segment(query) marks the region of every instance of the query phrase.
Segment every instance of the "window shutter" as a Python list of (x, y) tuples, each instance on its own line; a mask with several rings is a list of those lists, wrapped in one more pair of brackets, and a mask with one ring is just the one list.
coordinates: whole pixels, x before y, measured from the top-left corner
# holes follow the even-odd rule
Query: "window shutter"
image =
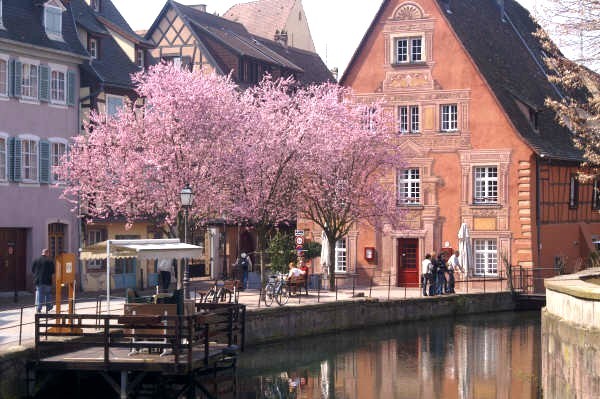
[(106, 229), (102, 229), (101, 232), (101, 241), (106, 241), (108, 238), (108, 234)]
[(9, 79), (8, 80), (8, 88), (7, 88), (9, 97), (13, 97), (14, 95), (14, 69), (13, 62), (12, 60), (7, 63), (8, 75)]
[(21, 97), (22, 72), (22, 65), (20, 61), (14, 60), (13, 63), (13, 96), (16, 97)]
[(67, 104), (71, 106), (75, 105), (75, 93), (76, 87), (75, 85), (76, 81), (76, 77), (74, 72), (72, 71), (68, 71), (67, 74)]
[(39, 89), (39, 97), (40, 101), (48, 102), (50, 99), (50, 94), (49, 89), (50, 81), (49, 83), (50, 78), (49, 67), (45, 65), (40, 65), (38, 69), (39, 73), (38, 87)]
[(17, 138), (9, 138), (9, 179), (15, 182), (21, 182), (21, 140)]
[(41, 183), (50, 183), (50, 143), (42, 139), (39, 143), (39, 168), (40, 172), (39, 175)]

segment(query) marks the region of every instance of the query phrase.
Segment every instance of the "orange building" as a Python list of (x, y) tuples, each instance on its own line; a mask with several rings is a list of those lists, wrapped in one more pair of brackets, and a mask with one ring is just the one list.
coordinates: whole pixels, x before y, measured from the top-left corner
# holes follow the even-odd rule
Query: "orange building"
[[(560, 90), (548, 82), (541, 48), (532, 33), (538, 28), (524, 8), (513, 0), (385, 0), (382, 4), (341, 79), (341, 84), (351, 87), (360, 101), (368, 102), (380, 100), (395, 117), (398, 138), (405, 148), (406, 162), (389, 181), (397, 185), (398, 205), (406, 210), (405, 224), (401, 228), (379, 231), (359, 223), (346, 239), (336, 243), (336, 271), (356, 274), (364, 281), (371, 275), (400, 286), (414, 286), (419, 280), (421, 261), (427, 253), (438, 252), (446, 245), (458, 249), (458, 232), (464, 222), (470, 233), (468, 244), (472, 254), (468, 270), (470, 276), (500, 276), (505, 268), (503, 257), (515, 266), (575, 269), (586, 260), (600, 235), (598, 182), (578, 182), (576, 175), (582, 154), (572, 145), (570, 132), (556, 123), (554, 113), (543, 105), (547, 97), (560, 98)], [(366, 248), (375, 248), (372, 261), (365, 259)], [(321, 233), (314, 228), (311, 235), (318, 237)], [(300, 220), (299, 227), (312, 229)]]

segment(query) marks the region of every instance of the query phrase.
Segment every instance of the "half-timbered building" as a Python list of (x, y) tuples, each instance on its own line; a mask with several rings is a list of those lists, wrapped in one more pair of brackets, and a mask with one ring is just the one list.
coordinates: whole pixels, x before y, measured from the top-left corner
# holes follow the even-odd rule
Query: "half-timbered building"
[[(514, 0), (384, 0), (341, 80), (341, 84), (352, 87), (360, 101), (382, 100), (388, 112), (394, 115), (397, 134), (405, 149), (406, 161), (387, 181), (396, 186), (398, 206), (406, 212), (405, 225), (380, 232), (359, 223), (345, 240), (336, 243), (336, 270), (340, 273), (356, 273), (364, 279), (374, 273), (376, 277), (390, 275), (392, 283), (401, 286), (416, 286), (419, 281), (421, 261), (427, 253), (438, 252), (445, 247), (458, 248), (458, 232), (464, 222), (470, 233), (468, 244), (472, 254), (468, 270), (470, 276), (497, 277), (506, 270), (505, 260), (516, 267), (573, 270), (581, 266), (596, 247), (600, 233), (598, 181), (580, 183), (576, 177), (582, 154), (573, 146), (570, 132), (556, 122), (554, 113), (545, 106), (545, 98), (561, 99), (560, 89), (549, 82), (542, 49), (533, 34), (538, 28), (525, 9)], [(375, 248), (376, 257), (365, 259), (364, 248)]]

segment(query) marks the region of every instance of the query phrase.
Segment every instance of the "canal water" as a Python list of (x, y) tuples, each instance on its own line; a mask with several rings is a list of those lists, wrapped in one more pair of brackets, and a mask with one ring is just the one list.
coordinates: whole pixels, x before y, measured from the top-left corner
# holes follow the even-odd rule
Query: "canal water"
[(397, 325), (301, 339), (249, 349), (243, 354), (238, 364), (237, 399), (253, 398), (276, 399), (284, 398), (311, 399), (468, 399), (541, 398), (540, 378), (541, 322), (539, 312), (502, 313), (404, 323)]

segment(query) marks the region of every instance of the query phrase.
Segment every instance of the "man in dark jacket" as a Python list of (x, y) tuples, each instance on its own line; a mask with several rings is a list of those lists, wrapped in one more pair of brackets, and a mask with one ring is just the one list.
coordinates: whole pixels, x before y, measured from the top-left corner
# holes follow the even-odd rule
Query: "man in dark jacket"
[(42, 250), (42, 255), (33, 261), (32, 270), (34, 277), (34, 284), (36, 288), (35, 299), (36, 312), (41, 312), (42, 306), (44, 303), (46, 306), (46, 311), (50, 311), (53, 308), (51, 292), (52, 288), (52, 279), (55, 269), (54, 261), (49, 256), (49, 252), (46, 248)]

